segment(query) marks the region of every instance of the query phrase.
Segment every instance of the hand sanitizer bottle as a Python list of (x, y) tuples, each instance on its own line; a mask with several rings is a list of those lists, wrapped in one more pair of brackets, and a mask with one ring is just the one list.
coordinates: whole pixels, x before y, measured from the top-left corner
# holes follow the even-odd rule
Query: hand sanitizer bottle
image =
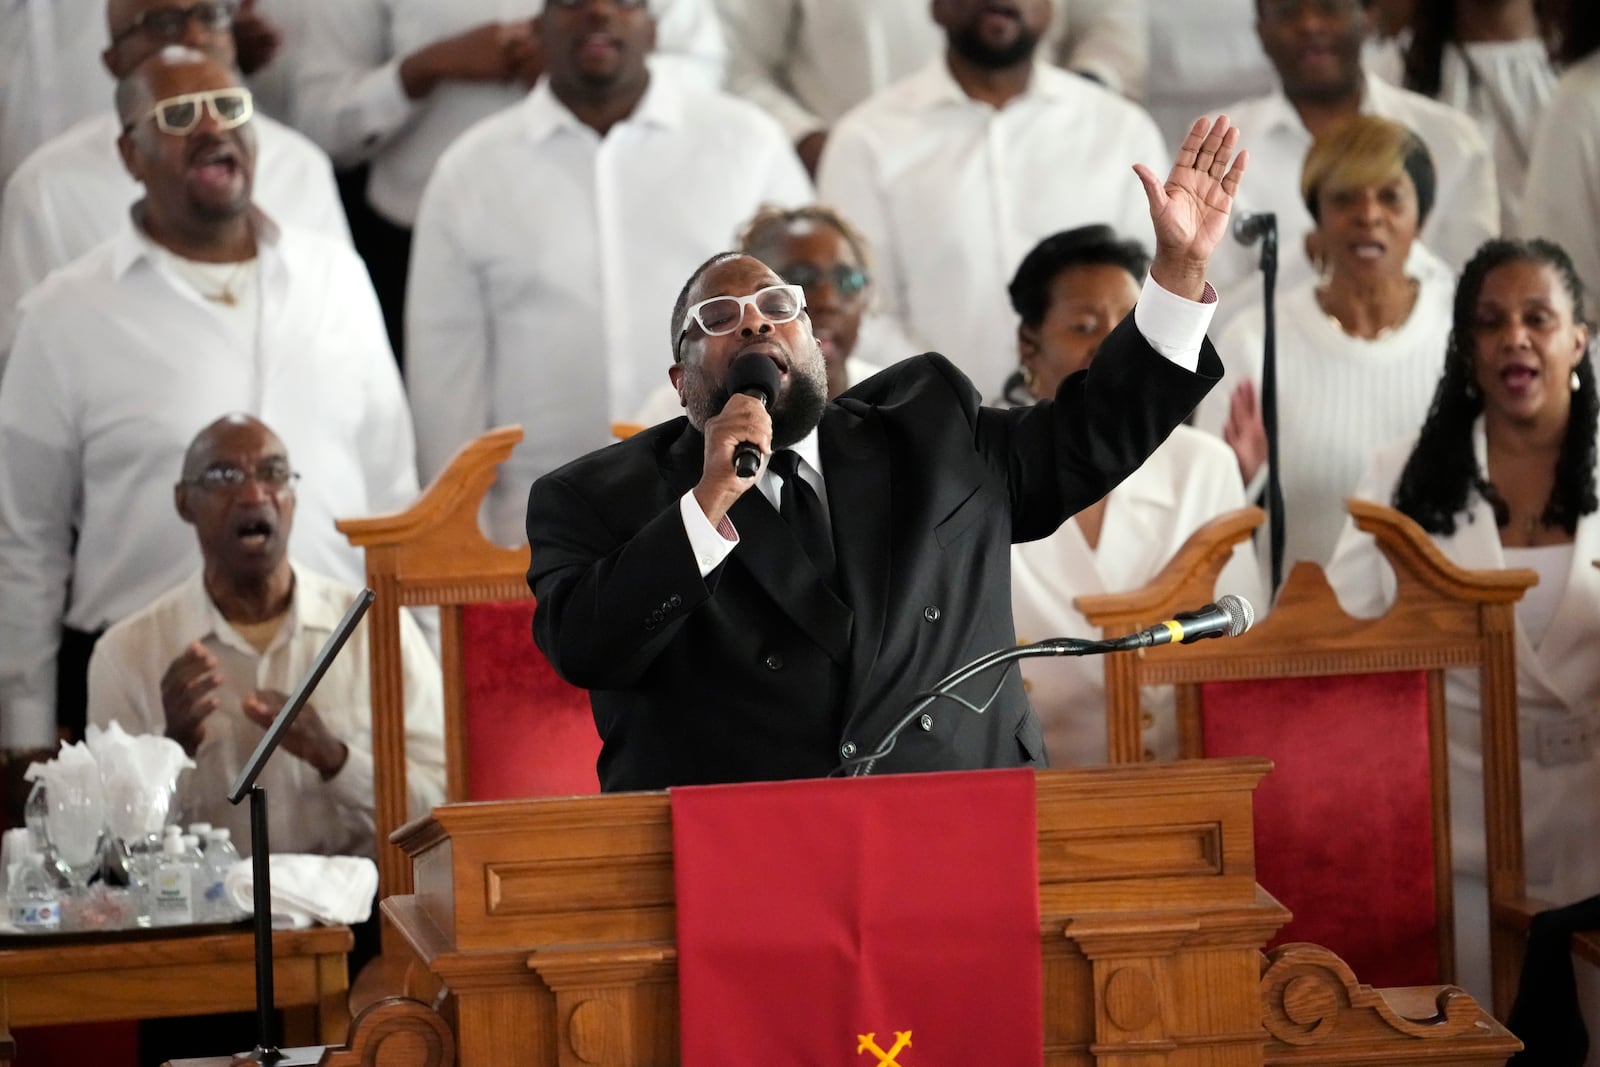
[(154, 926), (190, 924), (196, 921), (194, 901), (195, 866), (186, 853), (186, 846), (176, 827), (170, 827), (163, 841), (162, 854), (157, 858), (152, 887), (152, 915)]

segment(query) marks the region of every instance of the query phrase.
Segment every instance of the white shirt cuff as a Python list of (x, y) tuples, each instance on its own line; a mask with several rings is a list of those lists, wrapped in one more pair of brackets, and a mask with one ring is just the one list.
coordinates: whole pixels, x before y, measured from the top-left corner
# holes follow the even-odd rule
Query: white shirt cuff
[(710, 523), (691, 490), (680, 497), (680, 513), (701, 577), (705, 577), (728, 557), (738, 543), (738, 536), (730, 520), (724, 519), (727, 530), (733, 535), (731, 540)]
[(1198, 366), (1200, 349), (1216, 309), (1217, 296), (1210, 283), (1206, 283), (1204, 296), (1200, 302), (1191, 301), (1166, 290), (1147, 275), (1134, 315), (1136, 326), (1143, 337), (1157, 352), (1192, 373)]

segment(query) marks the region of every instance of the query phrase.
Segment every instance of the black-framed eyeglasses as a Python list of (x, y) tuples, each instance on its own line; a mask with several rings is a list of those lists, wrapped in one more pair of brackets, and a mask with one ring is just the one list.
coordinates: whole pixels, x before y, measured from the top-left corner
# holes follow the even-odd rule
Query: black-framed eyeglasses
[(152, 8), (140, 13), (129, 26), (114, 36), (111, 43), (115, 46), (132, 35), (143, 32), (161, 41), (175, 42), (181, 39), (190, 20), (194, 20), (209, 30), (222, 31), (230, 29), (238, 8), (238, 0), (201, 0), (187, 6), (167, 6)]
[(252, 471), (233, 464), (218, 464), (207, 468), (195, 477), (184, 479), (183, 484), (194, 486), (213, 493), (233, 493), (239, 491), (250, 481), (254, 481), (268, 491), (279, 492), (292, 488), (302, 477), (283, 460), (265, 460)]
[(840, 263), (825, 271), (812, 263), (796, 263), (785, 267), (778, 273), (788, 282), (809, 290), (817, 285), (825, 277), (830, 280), (836, 292), (842, 297), (854, 297), (863, 292), (868, 283), (868, 276), (861, 268), (847, 264)]

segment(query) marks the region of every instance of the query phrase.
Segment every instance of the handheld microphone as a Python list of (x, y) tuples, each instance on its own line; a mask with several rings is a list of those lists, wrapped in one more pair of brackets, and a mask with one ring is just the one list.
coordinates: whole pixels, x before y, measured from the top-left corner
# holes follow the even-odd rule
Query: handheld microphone
[(1230, 594), (1195, 611), (1180, 613), (1172, 618), (1140, 631), (1108, 642), (1117, 652), (1177, 642), (1186, 644), (1206, 638), (1239, 636), (1250, 628), (1255, 618), (1253, 607), (1247, 600)]
[(1276, 216), (1273, 212), (1242, 213), (1234, 222), (1232, 233), (1235, 240), (1242, 245), (1249, 246), (1264, 238), (1276, 236)]
[[(752, 352), (734, 359), (728, 373), (727, 387), (730, 394), (742, 394), (754, 397), (766, 408), (770, 407), (780, 390), (781, 378), (777, 365), (767, 356)], [(741, 442), (735, 448), (733, 460), (734, 471), (740, 479), (754, 478), (759, 471), (762, 458), (761, 450), (752, 442)]]

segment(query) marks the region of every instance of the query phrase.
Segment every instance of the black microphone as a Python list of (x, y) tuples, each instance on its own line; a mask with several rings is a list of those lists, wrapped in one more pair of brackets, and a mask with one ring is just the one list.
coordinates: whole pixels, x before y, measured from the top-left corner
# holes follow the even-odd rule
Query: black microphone
[(1108, 641), (1114, 650), (1121, 651), (1160, 645), (1176, 641), (1185, 644), (1206, 638), (1239, 636), (1250, 628), (1255, 618), (1253, 607), (1246, 599), (1232, 595), (1227, 595), (1195, 611), (1180, 613), (1172, 618), (1135, 633)]
[(1232, 231), (1235, 240), (1242, 245), (1249, 246), (1266, 237), (1276, 235), (1276, 215), (1271, 212), (1243, 213), (1235, 220)]
[[(752, 352), (735, 359), (730, 367), (726, 381), (728, 393), (752, 396), (761, 402), (764, 408), (769, 408), (779, 392), (781, 385), (780, 371), (772, 359), (764, 355)], [(754, 478), (759, 471), (762, 458), (761, 450), (752, 442), (740, 442), (735, 449), (733, 459), (734, 472), (742, 479)]]

